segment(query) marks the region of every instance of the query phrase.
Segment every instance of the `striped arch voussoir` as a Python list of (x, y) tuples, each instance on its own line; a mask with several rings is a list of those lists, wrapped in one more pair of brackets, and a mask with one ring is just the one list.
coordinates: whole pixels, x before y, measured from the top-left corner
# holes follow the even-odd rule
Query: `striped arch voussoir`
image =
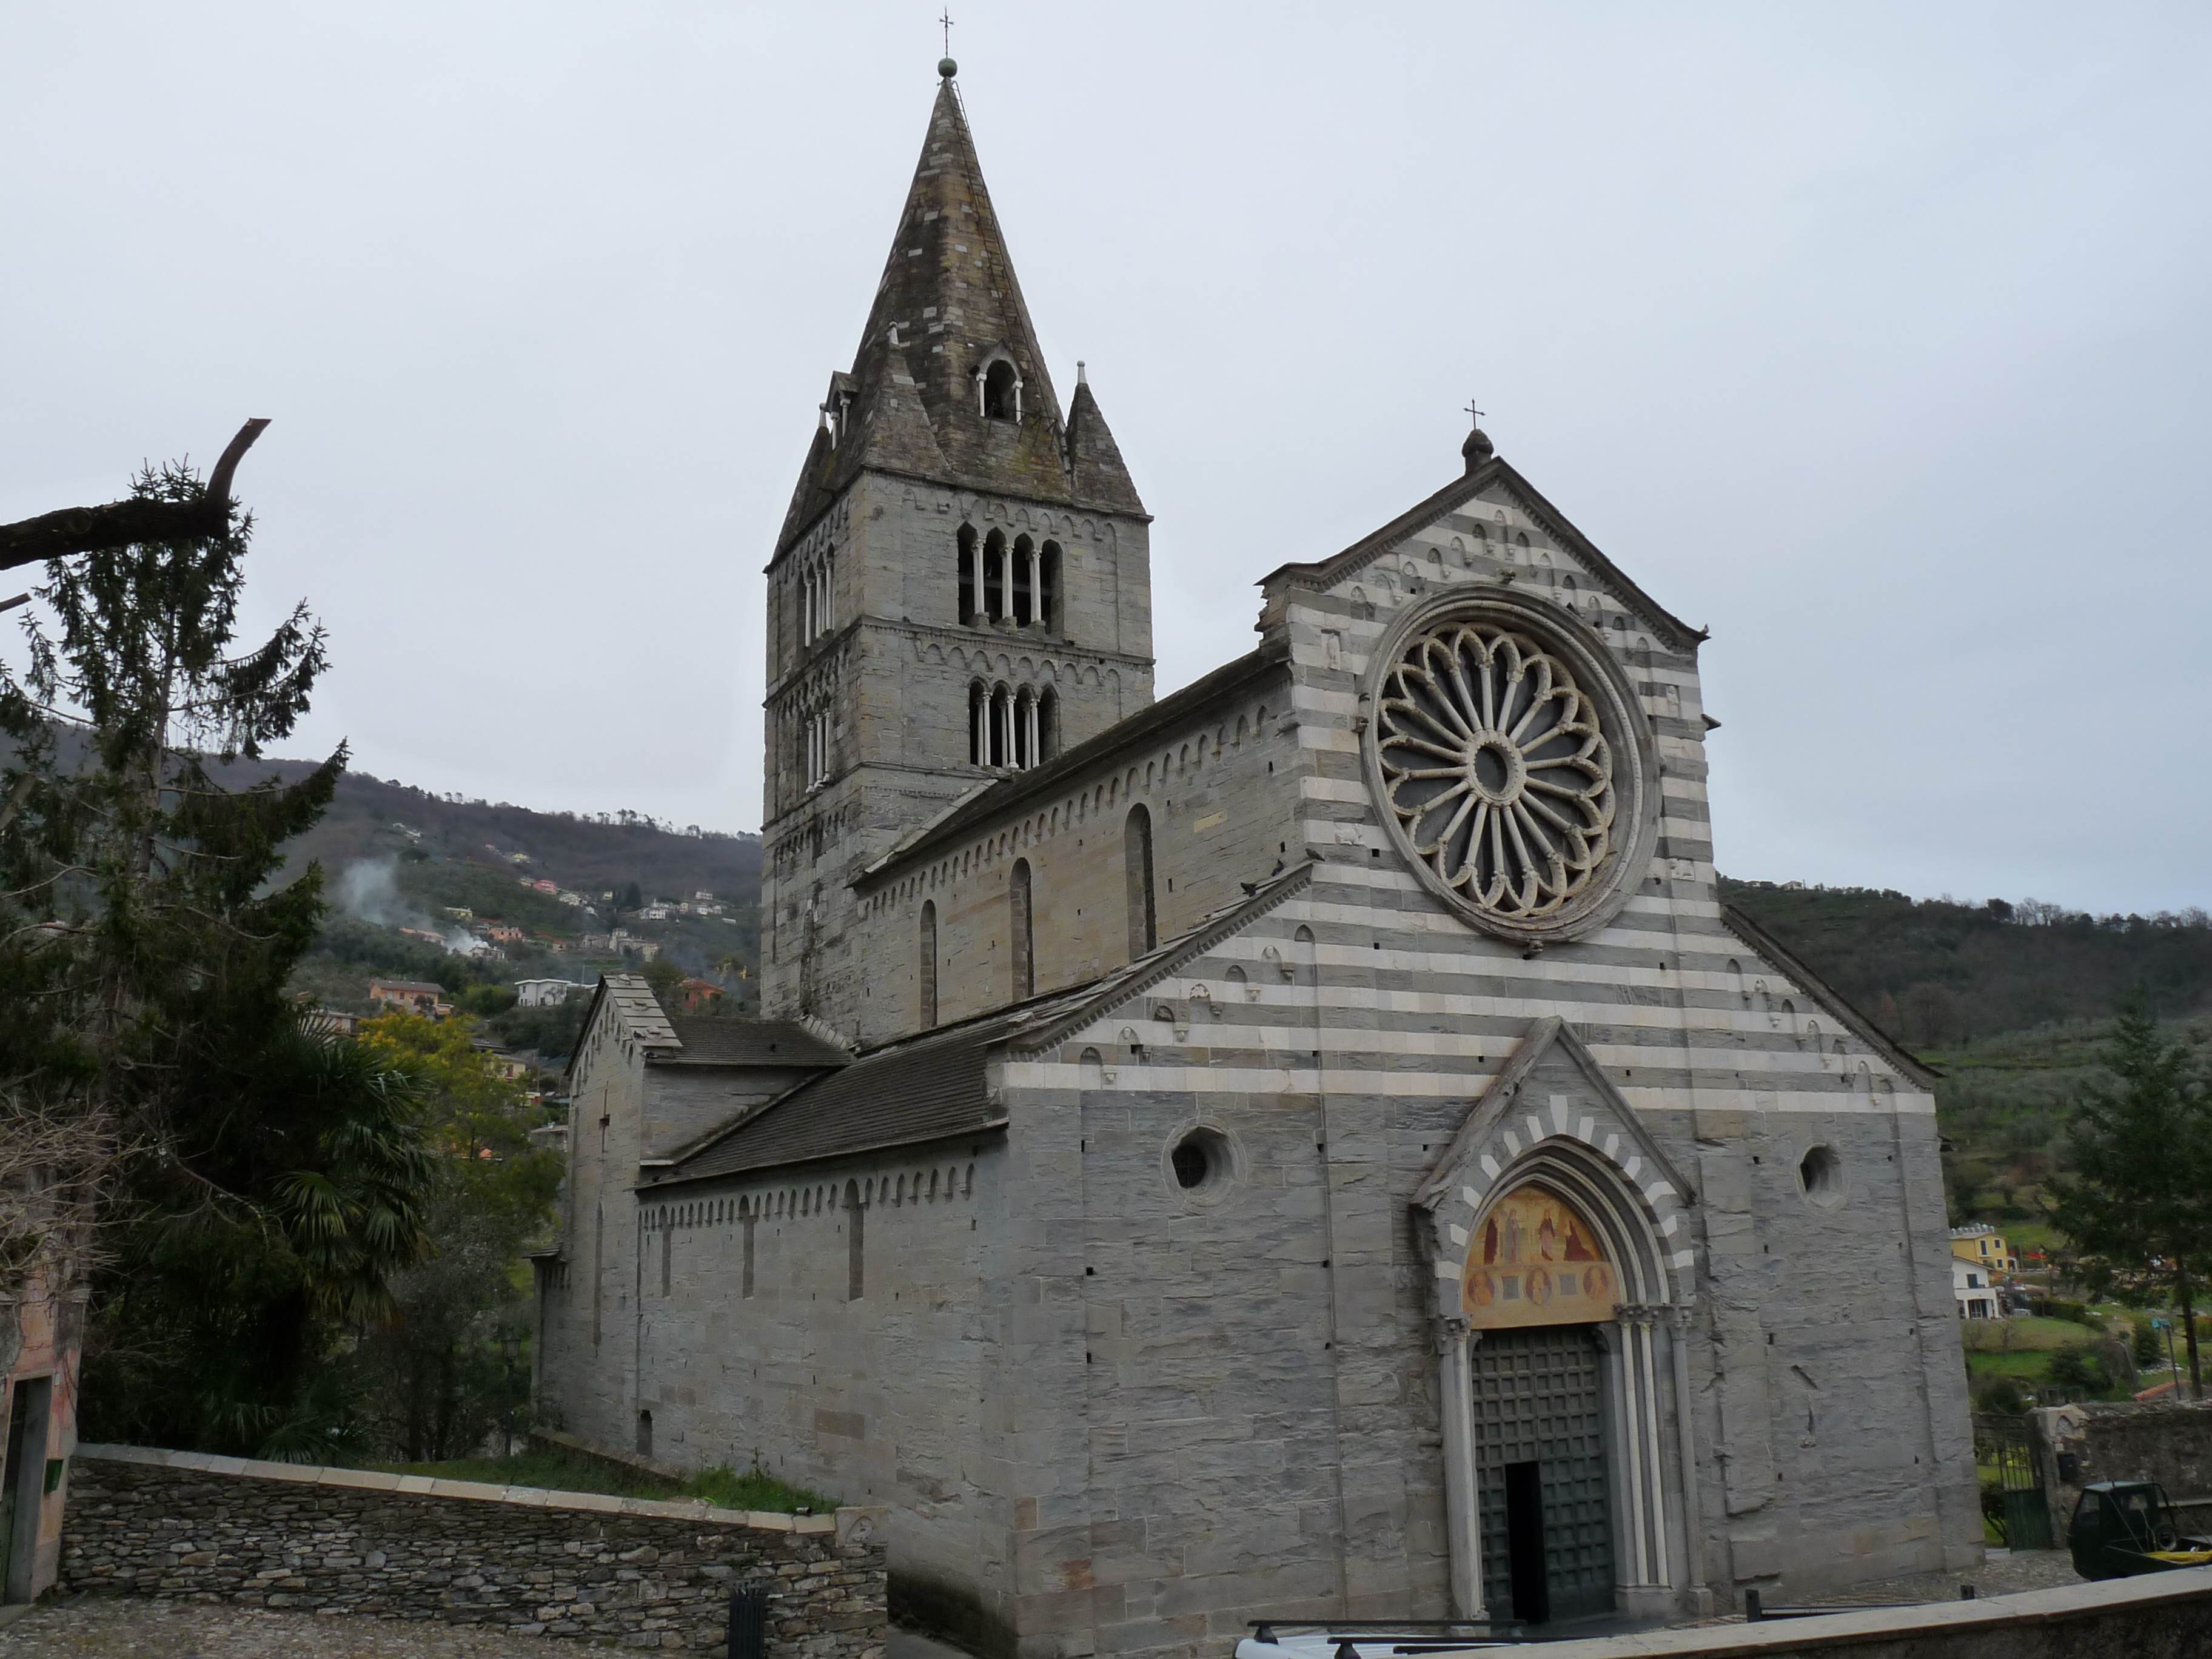
[[(1656, 1304), (1687, 1300), (1696, 1258), (1691, 1211), (1696, 1196), (1572, 1031), (1556, 1018), (1534, 1021), (1510, 1060), (1479, 1102), (1413, 1196), (1428, 1229), (1439, 1314), (1455, 1317), (1468, 1250), (1483, 1217), (1495, 1200), (1530, 1180), (1542, 1180), (1587, 1210), (1638, 1282), (1632, 1300)], [(1547, 1056), (1567, 1062), (1565, 1078), (1556, 1066), (1534, 1076)]]

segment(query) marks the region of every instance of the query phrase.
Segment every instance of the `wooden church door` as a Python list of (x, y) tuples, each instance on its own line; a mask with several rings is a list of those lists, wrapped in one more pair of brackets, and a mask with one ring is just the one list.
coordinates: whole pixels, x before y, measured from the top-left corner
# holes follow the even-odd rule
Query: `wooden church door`
[(1593, 1327), (1577, 1324), (1486, 1332), (1472, 1352), (1474, 1411), (1486, 1601), (1493, 1617), (1538, 1623), (1610, 1612), (1614, 1607), (1614, 1579), (1601, 1382), (1603, 1365)]

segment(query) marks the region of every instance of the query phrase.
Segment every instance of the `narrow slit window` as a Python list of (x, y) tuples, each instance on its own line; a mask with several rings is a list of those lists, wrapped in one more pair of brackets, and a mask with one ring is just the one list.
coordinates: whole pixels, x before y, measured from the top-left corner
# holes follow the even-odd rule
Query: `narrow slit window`
[(1152, 829), (1148, 810), (1141, 804), (1132, 807), (1125, 823), (1124, 851), (1127, 898), (1127, 927), (1130, 956), (1133, 960), (1154, 950), (1158, 943)]
[(1013, 999), (1021, 1001), (1035, 995), (1035, 976), (1031, 866), (1026, 859), (1016, 860), (1010, 884), (1010, 913)]
[(935, 902), (928, 900), (921, 908), (919, 940), (920, 1024), (924, 1029), (933, 1027), (938, 1022), (938, 921)]
[(855, 1302), (863, 1298), (865, 1288), (865, 1211), (856, 1182), (848, 1179), (845, 1188), (844, 1202), (847, 1216), (848, 1253), (848, 1300)]
[(744, 1298), (751, 1298), (755, 1290), (755, 1238), (758, 1209), (757, 1200), (741, 1202), (740, 1212), (742, 1232), (741, 1294)]

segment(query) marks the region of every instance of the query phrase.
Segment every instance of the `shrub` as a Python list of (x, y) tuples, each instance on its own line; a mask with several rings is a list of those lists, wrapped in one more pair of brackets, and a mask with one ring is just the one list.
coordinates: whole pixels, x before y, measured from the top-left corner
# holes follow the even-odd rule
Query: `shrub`
[(2105, 1364), (2091, 1347), (2085, 1346), (2061, 1351), (2052, 1358), (2048, 1369), (2049, 1382), (2065, 1391), (2069, 1401), (2093, 1400), (2108, 1392), (2112, 1385)]

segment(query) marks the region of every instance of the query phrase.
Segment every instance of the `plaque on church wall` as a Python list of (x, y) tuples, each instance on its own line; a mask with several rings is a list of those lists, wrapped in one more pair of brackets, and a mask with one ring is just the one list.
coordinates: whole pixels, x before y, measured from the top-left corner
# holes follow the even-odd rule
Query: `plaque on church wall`
[(1656, 767), (1649, 725), (1618, 662), (1580, 621), (1538, 600), (1505, 593), (1449, 597), (1407, 616), (1376, 659), (1368, 745), (1370, 779), (1395, 842), (1425, 885), (1484, 930), (1534, 943), (1571, 938), (1603, 925), (1624, 902), (1656, 847)]
[(1619, 1303), (1620, 1277), (1588, 1221), (1560, 1196), (1539, 1185), (1517, 1188), (1496, 1203), (1471, 1243), (1462, 1282), (1462, 1305), (1473, 1328), (1492, 1328), (1602, 1322), (1613, 1319)]

